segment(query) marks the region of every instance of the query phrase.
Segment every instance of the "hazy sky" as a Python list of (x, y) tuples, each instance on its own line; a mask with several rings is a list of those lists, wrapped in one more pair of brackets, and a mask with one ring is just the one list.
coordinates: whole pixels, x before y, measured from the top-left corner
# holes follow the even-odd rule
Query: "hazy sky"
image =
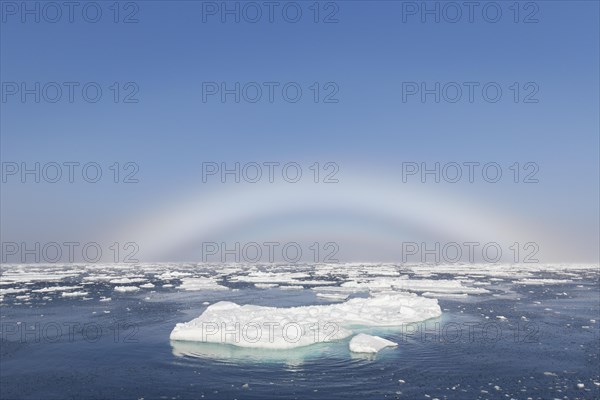
[[(506, 253), (513, 242), (537, 244), (539, 262), (598, 261), (599, 225), (599, 3), (594, 1), (486, 2), (477, 2), (471, 11), (459, 3), (370, 1), (245, 3), (227, 2), (228, 11), (239, 9), (239, 16), (224, 12), (222, 2), (170, 1), (142, 1), (122, 3), (117, 11), (109, 0), (75, 6), (70, 23), (68, 8), (55, 9), (38, 2), (2, 2), (1, 49), (2, 110), (0, 119), (3, 178), (1, 197), (1, 231), (3, 243), (98, 242), (106, 252), (111, 243), (137, 243), (139, 260), (199, 260), (203, 243), (298, 242), (306, 250), (312, 242), (337, 244), (339, 258), (353, 261), (401, 261), (402, 243), (499, 242)], [(244, 166), (253, 161), (262, 166), (261, 182), (220, 182), (217, 175), (208, 175), (203, 183), (203, 162)], [(280, 167), (288, 162), (303, 170), (298, 184), (282, 179)], [(414, 166), (432, 168), (440, 162), (441, 183), (435, 183), (433, 175), (407, 175)], [(86, 178), (93, 181), (98, 165), (103, 174), (95, 184), (82, 179), (81, 167), (92, 162)], [(33, 169), (40, 162), (40, 184), (33, 173), (21, 177), (22, 167)], [(268, 162), (277, 162), (273, 184), (266, 178)], [(462, 179), (452, 184), (456, 163), (461, 166)], [(467, 181), (468, 164), (475, 168), (474, 183)], [(62, 177), (52, 184), (56, 165), (61, 165)], [(498, 182), (490, 183), (498, 166), (503, 174)], [(481, 171), (484, 164), (492, 165), (485, 178)], [(74, 171), (73, 184), (67, 177), (70, 167)], [(327, 176), (338, 183), (322, 182)]]

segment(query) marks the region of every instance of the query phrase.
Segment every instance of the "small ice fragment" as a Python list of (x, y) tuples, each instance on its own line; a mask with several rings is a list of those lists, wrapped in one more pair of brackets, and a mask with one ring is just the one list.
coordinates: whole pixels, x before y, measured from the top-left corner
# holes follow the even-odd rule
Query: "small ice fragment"
[(62, 293), (62, 297), (76, 297), (85, 296), (89, 293), (82, 291), (78, 291), (74, 292), (64, 292)]
[(142, 288), (154, 288), (155, 286), (154, 284), (150, 283), (146, 283), (139, 286)]
[[(229, 290), (229, 288), (218, 284), (215, 279), (202, 277), (195, 278), (183, 278), (181, 285), (176, 288), (180, 290), (192, 291), (215, 290)], [(162, 285), (165, 287), (167, 285)]]
[(140, 288), (136, 286), (116, 286), (114, 289), (115, 291), (120, 292), (134, 292), (140, 290)]
[(133, 279), (125, 277), (126, 278), (113, 279), (109, 281), (109, 283), (116, 284), (126, 284), (137, 283), (146, 281), (146, 279), (142, 278), (133, 278)]
[(268, 283), (256, 283), (254, 284), (256, 288), (263, 289), (273, 288), (279, 286), (278, 284)]
[(396, 343), (380, 337), (360, 333), (352, 338), (349, 344), (350, 351), (358, 353), (376, 353), (382, 349), (386, 347), (393, 347), (399, 345)]
[(577, 386), (578, 389), (582, 389), (586, 386), (582, 383), (578, 383)]

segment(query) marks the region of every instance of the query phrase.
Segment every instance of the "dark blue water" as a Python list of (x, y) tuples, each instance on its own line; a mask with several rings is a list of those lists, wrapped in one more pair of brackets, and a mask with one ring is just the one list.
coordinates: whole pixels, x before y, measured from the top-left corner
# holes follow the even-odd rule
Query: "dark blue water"
[[(102, 282), (85, 287), (92, 294), (85, 298), (64, 298), (54, 293), (18, 299), (19, 293), (6, 294), (1, 308), (2, 338), (0, 353), (0, 394), (2, 399), (183, 399), (346, 398), (471, 399), (600, 399), (599, 320), (598, 272), (591, 271), (570, 283), (547, 285), (516, 285), (506, 282), (486, 286), (491, 294), (470, 296), (460, 301), (440, 298), (443, 317), (408, 327), (368, 331), (400, 343), (398, 347), (385, 349), (374, 356), (351, 354), (348, 349), (348, 340), (287, 351), (271, 351), (244, 349), (231, 346), (179, 342), (171, 343), (168, 338), (175, 324), (195, 318), (206, 308), (205, 301), (227, 300), (244, 303), (285, 306), (329, 303), (315, 297), (311, 290), (294, 291), (274, 289), (260, 290), (247, 286), (235, 291), (203, 292), (184, 292), (162, 287), (134, 293), (114, 293)], [(30, 289), (50, 286), (46, 283), (29, 283)], [(112, 301), (98, 301), (104, 295), (112, 296)]]

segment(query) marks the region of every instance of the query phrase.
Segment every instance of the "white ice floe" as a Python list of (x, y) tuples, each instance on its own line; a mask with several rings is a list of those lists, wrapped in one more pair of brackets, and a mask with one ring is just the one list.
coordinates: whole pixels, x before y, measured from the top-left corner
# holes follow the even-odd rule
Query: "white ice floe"
[(28, 289), (26, 288), (8, 288), (4, 289), (0, 289), (0, 295), (5, 296), (3, 295), (12, 294), (23, 293), (28, 291)]
[(443, 297), (441, 298), (456, 299), (463, 299), (468, 297), (468, 294), (464, 293), (439, 293), (427, 292), (423, 292), (422, 295), (426, 297), (434, 298), (438, 298)]
[(189, 322), (177, 324), (169, 336), (173, 340), (193, 341), (228, 344), (243, 347), (285, 349), (342, 339), (352, 334), (351, 329), (356, 326), (374, 327), (399, 326), (440, 316), (441, 310), (436, 300), (423, 297), (408, 293), (397, 293), (374, 296), (367, 298), (354, 298), (343, 303), (285, 308), (250, 305), (240, 305), (226, 301), (221, 301), (210, 306), (197, 318)]
[(349, 344), (350, 351), (358, 353), (377, 353), (382, 349), (386, 347), (393, 347), (399, 345), (396, 343), (391, 341), (377, 336), (373, 336), (361, 333), (352, 338)]
[(84, 291), (78, 291), (74, 292), (64, 292), (62, 293), (62, 297), (79, 297), (86, 296), (88, 293)]
[(118, 292), (134, 292), (140, 290), (140, 288), (136, 286), (115, 286), (114, 290)]
[(246, 275), (239, 275), (231, 278), (231, 281), (243, 282), (252, 283), (298, 283), (298, 279), (309, 278), (310, 276), (309, 274), (302, 272), (288, 272), (284, 271), (278, 272), (266, 272), (256, 271)]
[(521, 279), (521, 280), (514, 282), (521, 285), (539, 285), (560, 284), (564, 284), (572, 282), (572, 280), (562, 279)]
[(128, 284), (145, 282), (148, 280), (142, 277), (124, 277), (126, 278), (113, 279), (109, 281), (109, 283), (114, 284)]
[(277, 287), (279, 286), (278, 284), (262, 283), (256, 283), (253, 285), (257, 288), (261, 289), (265, 289)]
[(187, 277), (191, 276), (191, 274), (177, 271), (167, 271), (157, 276), (158, 279), (165, 280), (178, 279), (183, 277)]
[(218, 284), (215, 279), (211, 278), (200, 277), (196, 278), (182, 278), (182, 284), (177, 288), (181, 290), (191, 291), (214, 290), (227, 290), (230, 288)]
[(56, 286), (52, 287), (46, 287), (41, 289), (33, 290), (31, 291), (34, 293), (46, 293), (62, 291), (66, 291), (79, 289), (83, 288), (80, 286)]
[(475, 294), (488, 293), (488, 290), (481, 288), (467, 286), (463, 283), (470, 283), (459, 280), (427, 279), (409, 279), (405, 277), (391, 279), (389, 278), (377, 278), (355, 281), (344, 282), (341, 287), (354, 288), (360, 288), (372, 290), (380, 289), (381, 290), (390, 289), (402, 291), (411, 291), (436, 293)]

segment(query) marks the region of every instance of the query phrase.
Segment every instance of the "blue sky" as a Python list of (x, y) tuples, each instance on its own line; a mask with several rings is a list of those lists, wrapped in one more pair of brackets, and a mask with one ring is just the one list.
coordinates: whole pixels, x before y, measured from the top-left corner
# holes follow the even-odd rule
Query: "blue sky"
[[(480, 204), (494, 221), (512, 219), (515, 240), (539, 241), (545, 261), (597, 261), (599, 236), (599, 4), (594, 1), (543, 1), (518, 3), (518, 23), (513, 2), (492, 3), (503, 12), (497, 23), (486, 21), (478, 5), (471, 23), (465, 15), (456, 23), (428, 19), (422, 23), (417, 15), (402, 15), (414, 2), (370, 1), (320, 2), (319, 23), (314, 23), (314, 1), (294, 2), (303, 12), (298, 23), (289, 23), (278, 11), (291, 2), (280, 2), (272, 24), (264, 17), (256, 23), (204, 14), (202, 9), (220, 3), (188, 1), (140, 1), (121, 4), (118, 24), (113, 22), (112, 2), (101, 1), (102, 16), (98, 23), (87, 22), (76, 8), (72, 24), (64, 17), (55, 24), (26, 15), (2, 2), (0, 65), (4, 96), (10, 83), (59, 82), (97, 82), (104, 94), (98, 103), (85, 102), (76, 88), (73, 104), (64, 97), (56, 103), (11, 95), (2, 102), (0, 155), (3, 162), (98, 162), (106, 175), (114, 162), (138, 164), (137, 184), (115, 184), (106, 178), (97, 183), (22, 183), (14, 176), (2, 184), (2, 240), (20, 242), (79, 240), (116, 241), (126, 234), (136, 236), (150, 215), (167, 217), (181, 202), (196, 199), (199, 208), (212, 206), (201, 202), (209, 196), (235, 196), (251, 216), (258, 198), (248, 198), (249, 184), (201, 183), (202, 162), (295, 161), (306, 171), (315, 161), (339, 164), (339, 184), (310, 186), (297, 195), (311, 193), (312, 205), (255, 220), (249, 230), (233, 222), (216, 237), (200, 235), (202, 221), (161, 257), (167, 259), (186, 258), (176, 249), (205, 240), (294, 240), (299, 236), (339, 242), (348, 259), (395, 259), (394, 240), (454, 240), (433, 228), (422, 234), (424, 221), (383, 227), (379, 220), (396, 211), (392, 205), (375, 218), (366, 205), (362, 216), (360, 204), (341, 215), (319, 206), (318, 198), (338, 191), (346, 196), (368, 189), (373, 197), (390, 189), (411, 195), (416, 191), (433, 200), (431, 216), (442, 210), (455, 212), (449, 204)], [(506, 175), (511, 164), (535, 162), (539, 167), (537, 184), (514, 184), (507, 178), (498, 183), (402, 183), (402, 162), (453, 162), (498, 162)], [(276, 88), (275, 102), (219, 101), (218, 95), (203, 103), (202, 82), (226, 82), (229, 87), (250, 82), (297, 83), (304, 91), (298, 103), (285, 102)], [(427, 83), (478, 82), (480, 88), (491, 81), (504, 90), (497, 103), (486, 102), (476, 88), (474, 102), (421, 101), (418, 95), (402, 101), (403, 82)], [(391, 230), (394, 241), (356, 254), (349, 250), (370, 238), (386, 237)], [(112, 102), (111, 84), (119, 82), (121, 97), (137, 86), (136, 103)], [(321, 97), (337, 87), (336, 103), (313, 102), (311, 86), (317, 81)], [(147, 234), (160, 243), (169, 233), (154, 224)], [(290, 188), (283, 183), (281, 193), (265, 185), (273, 202)], [(537, 103), (522, 102), (535, 87)], [(336, 23), (322, 23), (325, 16), (335, 11)], [(534, 236), (522, 239), (523, 226), (531, 227)], [(138, 23), (121, 23), (134, 10)], [(515, 81), (520, 89), (517, 103), (513, 100)], [(489, 238), (503, 229), (491, 225)], [(465, 214), (476, 225), (483, 220)], [(526, 18), (536, 18), (538, 23), (523, 23)], [(123, 240), (143, 242), (134, 236)]]

